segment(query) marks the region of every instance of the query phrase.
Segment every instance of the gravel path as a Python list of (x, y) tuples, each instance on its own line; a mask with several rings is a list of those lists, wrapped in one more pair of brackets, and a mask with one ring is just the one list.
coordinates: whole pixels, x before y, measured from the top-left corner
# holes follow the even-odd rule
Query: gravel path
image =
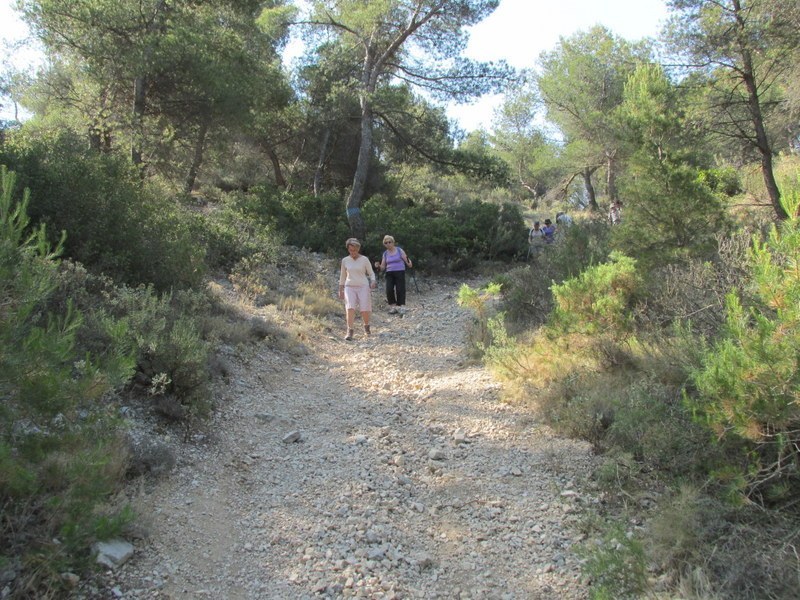
[(556, 437), (525, 409), (499, 402), (499, 386), (483, 368), (464, 361), (465, 333), (471, 314), (456, 304), (459, 281), (435, 280), (409, 292), (409, 312), (404, 316), (387, 314), (381, 291), (374, 292), (373, 336), (365, 337), (357, 321), (356, 340), (345, 343), (339, 323), (309, 342), (309, 354), (299, 357), (270, 350), (266, 345), (245, 356), (231, 352), (232, 382), (222, 389), (210, 436), (182, 447), (174, 473), (137, 491), (134, 504), (145, 516), (147, 536), (135, 541), (136, 554), (113, 575), (113, 595), (118, 598), (304, 599), (321, 597), (506, 599), (587, 598), (587, 592), (573, 547), (580, 537), (576, 527), (583, 506), (594, 501), (583, 484), (595, 461), (586, 445)]

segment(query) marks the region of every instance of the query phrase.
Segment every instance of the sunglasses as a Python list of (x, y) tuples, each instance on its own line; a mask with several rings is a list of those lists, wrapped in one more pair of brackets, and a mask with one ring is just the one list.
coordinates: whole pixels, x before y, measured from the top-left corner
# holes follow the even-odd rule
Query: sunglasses
[(385, 242), (382, 244), (386, 245), (390, 245), (394, 243), (392, 242)]

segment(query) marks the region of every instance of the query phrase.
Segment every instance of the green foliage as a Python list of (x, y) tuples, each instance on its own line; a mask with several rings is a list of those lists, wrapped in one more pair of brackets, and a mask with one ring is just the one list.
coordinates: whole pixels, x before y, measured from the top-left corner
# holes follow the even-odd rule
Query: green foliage
[(615, 395), (613, 405), (613, 420), (605, 433), (602, 443), (603, 448), (613, 448), (630, 454), (639, 463), (658, 470), (663, 476), (682, 477), (702, 475), (701, 467), (707, 460), (706, 454), (707, 439), (702, 428), (692, 423), (691, 416), (682, 404), (678, 389), (644, 377), (635, 379)]
[(390, 233), (419, 266), (431, 267), (440, 265), (453, 272), (474, 267), (480, 260), (490, 259), (508, 261), (521, 255), (526, 249), (526, 229), (519, 207), (507, 203), (500, 205), (470, 199), (447, 206), (435, 206), (425, 202), (414, 203), (409, 206), (397, 205), (387, 202), (386, 197), (372, 197), (365, 203), (364, 212), (368, 232), (364, 250), (368, 256), (371, 248), (382, 249), (381, 240), (385, 234)]
[[(480, 290), (472, 288), (464, 283), (459, 290), (457, 301), (459, 305), (472, 310), (475, 317), (471, 334), (471, 344), (474, 352), (483, 353), (492, 343), (492, 328), (490, 324), (492, 317), (491, 302), (499, 296), (501, 289), (499, 284), (493, 283)], [(499, 316), (500, 322), (502, 322), (502, 316)]]
[(777, 170), (776, 177), (781, 190), (781, 201), (783, 208), (787, 214), (792, 215), (796, 218), (800, 218), (800, 165), (800, 161), (796, 156), (783, 162), (790, 163), (785, 165), (781, 164), (781, 168)]
[(622, 224), (613, 229), (613, 245), (628, 254), (637, 256), (644, 265), (661, 265), (685, 260), (692, 257), (703, 257), (711, 254), (716, 244), (716, 235), (726, 230), (726, 221), (719, 195), (713, 193), (699, 170), (689, 165), (637, 155), (631, 162), (631, 171), (619, 184), (626, 201)]
[[(4, 298), (0, 318), (0, 460), (0, 502), (4, 516), (0, 526), (0, 545), (5, 551), (22, 557), (25, 573), (18, 578), (34, 594), (57, 583), (58, 567), (75, 567), (98, 531), (108, 532), (112, 521), (119, 525), (125, 517), (116, 518), (102, 505), (119, 484), (124, 467), (124, 455), (118, 442), (116, 422), (105, 397), (120, 380), (130, 376), (130, 359), (123, 354), (99, 360), (78, 349), (78, 334), (85, 320), (70, 302), (64, 302), (60, 313), (46, 311), (58, 284), (55, 257), (61, 248), (51, 249), (42, 228), (26, 232), (28, 192), (20, 203), (13, 203), (14, 175), (3, 168), (0, 202), (0, 297)], [(53, 570), (30, 567), (37, 564), (51, 565)]]
[[(302, 222), (290, 220), (286, 215), (289, 209), (280, 202), (280, 195), (273, 190), (259, 188), (252, 194), (234, 193), (223, 196), (218, 204), (211, 210), (196, 216), (192, 224), (193, 236), (206, 251), (206, 262), (210, 268), (231, 271), (242, 261), (257, 255), (274, 257), (287, 238), (295, 235)], [(307, 223), (309, 229), (319, 231), (322, 221), (313, 221), (309, 219)]]
[(690, 402), (697, 415), (714, 430), (720, 443), (743, 450), (742, 474), (749, 493), (768, 494), (779, 491), (777, 486), (784, 483), (797, 486), (796, 463), (800, 460), (798, 431), (800, 424), (800, 234), (797, 220), (790, 220), (779, 228), (774, 226), (765, 242), (756, 241), (750, 255), (753, 272), (752, 284), (758, 304), (746, 311), (736, 294), (731, 294), (727, 301), (727, 330), (725, 336), (710, 349), (701, 368), (692, 377), (698, 393), (691, 395)]
[(587, 218), (578, 220), (558, 238), (558, 243), (550, 245), (529, 257), (530, 266), (515, 269), (509, 273), (503, 287), (503, 309), (508, 316), (509, 327), (516, 329), (537, 325), (546, 321), (553, 306), (551, 287), (552, 283), (561, 283), (571, 277), (575, 277), (587, 266), (607, 261), (609, 253), (609, 226), (604, 220)]
[(608, 600), (640, 598), (646, 589), (647, 578), (645, 554), (641, 543), (621, 527), (617, 526), (609, 529), (591, 546), (586, 545), (584, 552), (586, 559), (585, 570), (591, 579), (591, 597), (595, 600)]
[(683, 261), (692, 257), (706, 257), (716, 246), (715, 236), (727, 230), (723, 202), (736, 188), (737, 180), (731, 170), (708, 170), (709, 158), (697, 150), (703, 145), (689, 125), (683, 112), (685, 101), (660, 67), (652, 65), (639, 67), (631, 76), (624, 87), (624, 100), (616, 112), (629, 156), (626, 169), (619, 179), (620, 196), (624, 201), (622, 225), (613, 228), (613, 246), (638, 259), (646, 267)]
[(30, 189), (29, 213), (33, 222), (47, 224), (51, 243), (55, 243), (54, 232), (67, 231), (67, 238), (63, 247), (65, 256), (77, 260), (96, 272), (103, 272), (120, 282), (131, 284), (150, 283), (163, 290), (196, 285), (204, 273), (202, 249), (193, 237), (189, 219), (178, 205), (150, 193), (129, 165), (113, 155), (93, 153), (86, 149), (84, 142), (68, 132), (52, 133), (34, 130), (10, 136), (0, 152), (0, 160), (17, 172), (22, 185)]
[(613, 251), (610, 256), (610, 262), (588, 268), (578, 276), (563, 283), (551, 286), (556, 305), (553, 317), (555, 322), (566, 331), (621, 333), (629, 329), (631, 322), (631, 301), (641, 282), (636, 270), (636, 260)]
[(153, 399), (156, 408), (170, 417), (180, 420), (206, 416), (211, 408), (209, 361), (211, 348), (209, 341), (203, 338), (197, 316), (210, 313), (209, 300), (202, 293), (187, 291), (158, 295), (152, 287), (141, 286), (137, 288), (118, 288), (106, 299), (99, 317), (104, 318), (106, 314), (123, 324), (127, 333), (127, 341), (136, 350), (137, 381)]
[(701, 172), (700, 177), (714, 193), (718, 193), (728, 197), (732, 197), (742, 192), (742, 184), (740, 176), (737, 170), (731, 166), (724, 166), (717, 168), (708, 170)]

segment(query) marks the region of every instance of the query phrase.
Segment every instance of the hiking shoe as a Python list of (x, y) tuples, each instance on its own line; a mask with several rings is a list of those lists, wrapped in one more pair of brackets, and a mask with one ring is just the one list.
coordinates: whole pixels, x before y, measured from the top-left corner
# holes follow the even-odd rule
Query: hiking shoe
[(404, 306), (402, 306), (398, 308), (397, 313), (401, 315), (405, 315), (406, 314), (406, 310)]
[(397, 314), (398, 311), (396, 306), (390, 306), (388, 313), (391, 314)]
[(349, 341), (353, 340), (354, 334), (354, 333), (353, 329), (348, 329), (347, 334), (344, 339), (347, 341)]
[(364, 331), (366, 335), (370, 335), (371, 334), (370, 325), (366, 324), (364, 326)]

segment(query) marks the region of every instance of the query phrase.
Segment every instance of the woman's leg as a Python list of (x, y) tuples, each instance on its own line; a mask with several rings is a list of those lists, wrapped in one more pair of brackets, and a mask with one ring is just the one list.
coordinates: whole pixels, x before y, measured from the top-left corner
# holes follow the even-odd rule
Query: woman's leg
[(396, 274), (396, 278), (395, 282), (397, 302), (398, 306), (404, 306), (406, 302), (406, 290), (405, 271), (401, 271)]
[(388, 270), (385, 274), (386, 295), (388, 306), (395, 306), (398, 302), (395, 291), (396, 285), (396, 280), (397, 272), (388, 272)]

